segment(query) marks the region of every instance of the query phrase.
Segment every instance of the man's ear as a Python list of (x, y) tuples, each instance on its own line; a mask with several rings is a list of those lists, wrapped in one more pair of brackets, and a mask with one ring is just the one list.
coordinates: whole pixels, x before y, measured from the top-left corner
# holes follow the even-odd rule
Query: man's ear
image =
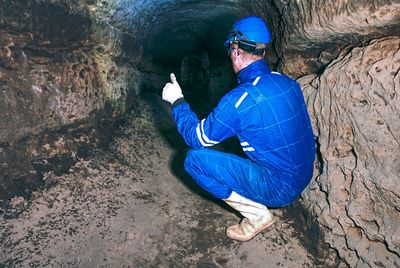
[(240, 55), (241, 55), (239, 49), (236, 49), (232, 51), (232, 60), (235, 62), (239, 59)]

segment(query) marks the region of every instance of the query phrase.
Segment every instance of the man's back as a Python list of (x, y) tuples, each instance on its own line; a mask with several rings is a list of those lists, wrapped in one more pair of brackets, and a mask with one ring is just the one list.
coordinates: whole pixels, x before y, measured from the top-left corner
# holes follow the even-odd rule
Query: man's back
[(252, 160), (260, 164), (269, 166), (274, 168), (281, 172), (286, 172), (295, 176), (304, 176), (309, 178), (313, 168), (315, 145), (311, 125), (302, 93), (298, 83), (294, 80), (284, 75), (274, 72), (270, 72), (264, 61), (259, 61), (248, 67), (247, 74), (241, 74), (242, 83), (235, 91), (234, 95), (238, 95), (245, 96), (237, 107), (240, 124), (238, 136), (242, 145), (243, 149)]

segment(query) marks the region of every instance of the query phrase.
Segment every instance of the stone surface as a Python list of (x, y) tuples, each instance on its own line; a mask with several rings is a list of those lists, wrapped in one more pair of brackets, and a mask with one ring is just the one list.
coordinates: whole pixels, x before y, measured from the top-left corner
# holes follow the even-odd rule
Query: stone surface
[(399, 105), (400, 83), (400, 37), (393, 37), (375, 40), (362, 47), (358, 47), (340, 54), (338, 58), (329, 65), (321, 75), (305, 77), (301, 80), (306, 93), (318, 144), (319, 164), (315, 173), (315, 179), (304, 196), (304, 201), (315, 216), (325, 235), (325, 239), (351, 267), (396, 267), (400, 266), (400, 186), (399, 182), (400, 166), (400, 109)]
[[(376, 1), (366, 0), (327, 0), (321, 1), (299, 0), (294, 1), (276, 0), (272, 1), (251, 1), (255, 12), (262, 12), (263, 16), (268, 19), (275, 30), (275, 41), (279, 47), (277, 51), (282, 63), (281, 67), (284, 72), (295, 77), (320, 72), (326, 65), (337, 57), (340, 50), (348, 46), (358, 46), (372, 39), (392, 35), (400, 35), (399, 19), (400, 15), (400, 0), (380, 0)], [(270, 19), (270, 14), (280, 14)]]
[[(139, 93), (159, 93), (170, 72), (175, 72), (185, 85), (186, 92), (193, 92), (201, 79), (189, 72), (204, 72), (209, 84), (201, 80), (200, 91), (195, 94), (207, 96), (212, 104), (233, 85), (222, 44), (233, 21), (245, 15), (255, 14), (265, 18), (272, 31), (273, 43), (269, 49), (267, 57), (272, 67), (300, 79), (306, 94), (318, 144), (315, 178), (303, 197), (303, 203), (310, 211), (310, 222), (319, 224), (322, 231), (321, 238), (352, 267), (399, 267), (399, 238), (400, 190), (398, 185), (399, 163), (399, 68), (400, 0), (338, 0), (318, 1), (302, 0), (246, 1), (240, 0), (208, 1), (173, 1), (86, 0), (82, 1), (58, 0), (0, 0), (0, 175), (0, 201), (2, 208), (8, 198), (17, 210), (25, 207), (31, 191), (39, 186), (51, 187), (76, 162), (89, 155), (89, 151), (108, 142), (121, 117), (135, 102)], [(68, 174), (67, 179), (73, 179), (74, 175)], [(193, 102), (194, 107), (204, 105)], [(200, 55), (200, 61), (192, 60)]]
[(4, 1), (0, 2), (0, 115), (0, 199), (9, 198), (11, 194), (22, 194), (42, 184), (41, 177), (44, 170), (53, 170), (57, 173), (64, 171), (80, 157), (84, 156), (91, 147), (95, 147), (104, 142), (104, 136), (110, 136), (114, 122), (133, 104), (137, 94), (141, 75), (133, 63), (140, 60), (140, 54), (132, 57), (126, 44), (130, 38), (115, 30), (104, 21), (91, 18), (86, 9), (87, 5), (69, 6), (60, 1), (53, 4), (45, 1)]

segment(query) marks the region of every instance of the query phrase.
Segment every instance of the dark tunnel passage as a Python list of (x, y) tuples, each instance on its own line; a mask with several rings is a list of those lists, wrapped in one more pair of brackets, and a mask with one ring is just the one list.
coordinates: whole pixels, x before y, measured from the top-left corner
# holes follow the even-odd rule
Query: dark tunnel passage
[[(0, 226), (0, 267), (61, 267), (398, 267), (400, 263), (398, 160), (399, 153), (400, 39), (400, 1), (344, 0), (337, 1), (231, 0), (181, 0), (146, 1), (126, 0), (0, 0)], [(258, 15), (266, 21), (272, 34), (272, 42), (267, 48), (265, 59), (271, 69), (294, 78), (301, 86), (310, 115), (317, 147), (312, 181), (299, 200), (284, 208), (273, 210), (277, 222), (274, 227), (248, 243), (238, 243), (227, 239), (224, 233), (227, 223), (236, 223), (239, 215), (201, 189), (184, 170), (183, 163), (188, 147), (176, 129), (169, 104), (161, 99), (161, 92), (171, 73), (175, 73), (185, 98), (201, 120), (215, 107), (222, 96), (238, 84), (223, 44), (234, 22), (247, 15)], [(245, 156), (237, 139), (229, 139), (213, 148)]]
[(143, 45), (144, 61), (150, 63), (151, 68), (162, 71), (164, 76), (160, 78), (159, 84), (143, 85), (141, 93), (151, 92), (158, 95), (167, 80), (168, 82), (170, 72), (175, 73), (182, 87), (185, 98), (190, 102), (194, 109), (204, 117), (226, 91), (232, 88), (236, 83), (231, 64), (224, 48), (223, 43), (230, 30), (232, 23), (240, 17), (251, 13), (242, 6), (228, 5), (224, 2), (217, 4), (210, 2), (196, 2), (185, 4), (174, 3), (170, 6), (153, 10), (158, 19), (147, 27), (153, 30), (145, 35)]

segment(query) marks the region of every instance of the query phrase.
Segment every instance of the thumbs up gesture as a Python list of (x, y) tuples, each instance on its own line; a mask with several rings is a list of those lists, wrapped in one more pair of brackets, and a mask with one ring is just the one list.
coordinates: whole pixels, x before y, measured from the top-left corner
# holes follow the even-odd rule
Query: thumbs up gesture
[(162, 94), (162, 99), (172, 104), (177, 100), (184, 97), (183, 96), (182, 91), (178, 83), (174, 74), (172, 72), (170, 75), (171, 83), (168, 83), (164, 86)]

